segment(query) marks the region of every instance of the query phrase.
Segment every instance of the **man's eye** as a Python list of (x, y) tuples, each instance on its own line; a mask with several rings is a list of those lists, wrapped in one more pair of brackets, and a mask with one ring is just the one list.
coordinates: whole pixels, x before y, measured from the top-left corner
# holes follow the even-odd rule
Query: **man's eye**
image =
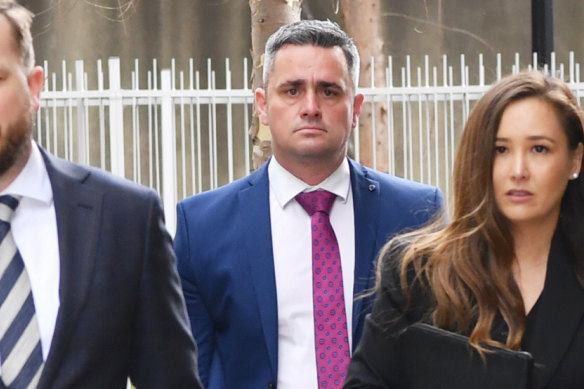
[(292, 96), (294, 96), (298, 94), (298, 93), (297, 89), (290, 89), (289, 91), (288, 89), (288, 94)]

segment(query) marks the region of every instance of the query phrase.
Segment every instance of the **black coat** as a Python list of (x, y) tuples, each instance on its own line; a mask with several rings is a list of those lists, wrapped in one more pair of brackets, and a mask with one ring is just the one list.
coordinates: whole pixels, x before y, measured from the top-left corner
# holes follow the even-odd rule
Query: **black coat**
[[(570, 253), (559, 232), (552, 242), (544, 288), (536, 304), (526, 319), (526, 329), (522, 342), (522, 349), (532, 354), (535, 360), (531, 381), (532, 388), (584, 388), (584, 289), (575, 276)], [(384, 258), (382, 285), (378, 291), (372, 312), (366, 323), (362, 340), (352, 359), (344, 388), (402, 388), (398, 379), (399, 375), (397, 368), (400, 356), (391, 337), (407, 326), (417, 321), (423, 320), (428, 309), (429, 299), (418, 290), (413, 292), (410, 308), (403, 316), (405, 301), (400, 288), (397, 268), (401, 251), (399, 248), (390, 251), (389, 257)], [(502, 323), (495, 323), (494, 339), (506, 339), (506, 326)], [(453, 365), (451, 371), (456, 372), (457, 367)]]

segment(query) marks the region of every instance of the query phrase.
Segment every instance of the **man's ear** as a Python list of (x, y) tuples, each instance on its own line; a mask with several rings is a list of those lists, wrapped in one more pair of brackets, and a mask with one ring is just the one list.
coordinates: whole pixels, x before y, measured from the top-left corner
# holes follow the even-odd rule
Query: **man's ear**
[(43, 70), (40, 66), (36, 66), (29, 72), (28, 79), (28, 85), (33, 105), (35, 111), (39, 109), (40, 103), (40, 95), (42, 88), (44, 80), (44, 75)]
[(267, 103), (266, 96), (266, 91), (262, 88), (258, 88), (255, 92), (255, 99), (256, 109), (258, 113), (258, 116), (262, 124), (268, 125)]

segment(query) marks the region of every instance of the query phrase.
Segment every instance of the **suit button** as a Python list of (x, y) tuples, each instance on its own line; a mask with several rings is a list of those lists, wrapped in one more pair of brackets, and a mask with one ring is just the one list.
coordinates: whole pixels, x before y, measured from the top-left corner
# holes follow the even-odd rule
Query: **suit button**
[(276, 384), (273, 382), (269, 382), (268, 385), (268, 389), (276, 389)]

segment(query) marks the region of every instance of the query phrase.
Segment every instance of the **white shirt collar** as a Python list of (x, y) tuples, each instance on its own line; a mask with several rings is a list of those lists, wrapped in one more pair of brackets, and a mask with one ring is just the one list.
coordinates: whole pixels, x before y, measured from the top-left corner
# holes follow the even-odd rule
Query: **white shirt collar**
[(31, 155), (23, 169), (16, 178), (4, 191), (0, 192), (0, 195), (8, 194), (19, 195), (24, 197), (42, 202), (46, 204), (51, 204), (53, 197), (52, 189), (47, 171), (43, 159), (36, 142), (32, 141)]
[(270, 187), (270, 191), (273, 192), (278, 203), (283, 208), (298, 194), (302, 192), (308, 192), (320, 189), (326, 190), (336, 195), (339, 200), (346, 202), (349, 194), (350, 186), (350, 171), (348, 161), (346, 157), (335, 171), (319, 184), (312, 186), (299, 179), (279, 164), (273, 155), (268, 167), (268, 172)]

